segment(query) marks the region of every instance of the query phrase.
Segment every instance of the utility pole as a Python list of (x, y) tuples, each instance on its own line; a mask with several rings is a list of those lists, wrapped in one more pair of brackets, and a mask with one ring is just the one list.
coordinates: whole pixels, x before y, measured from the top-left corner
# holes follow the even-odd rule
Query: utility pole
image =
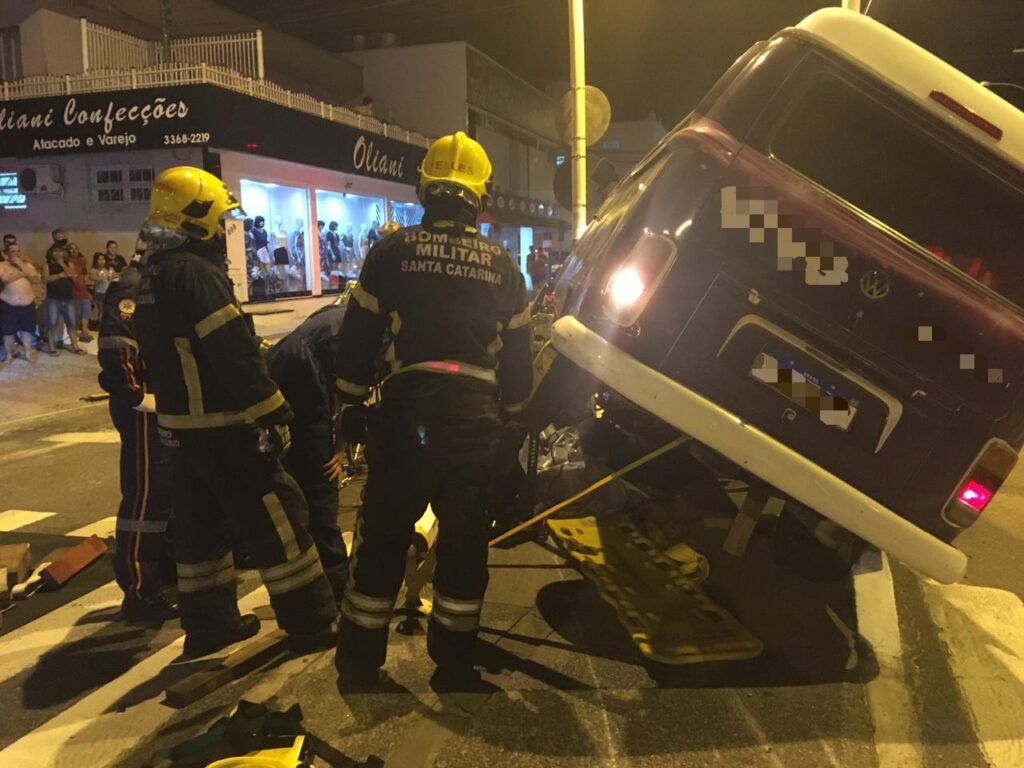
[(574, 127), (571, 151), (572, 175), (572, 223), (574, 239), (579, 240), (587, 226), (586, 114), (584, 16), (583, 0), (568, 0), (570, 21), (571, 84), (570, 88), (573, 94), (573, 115)]
[(169, 63), (171, 15), (171, 9), (170, 0), (160, 0), (160, 15), (162, 39), (161, 52), (161, 63)]

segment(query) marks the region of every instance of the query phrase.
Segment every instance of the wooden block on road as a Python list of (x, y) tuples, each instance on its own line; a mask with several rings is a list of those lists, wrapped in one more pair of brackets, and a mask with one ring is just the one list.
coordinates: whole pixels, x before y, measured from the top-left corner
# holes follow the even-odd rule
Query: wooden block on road
[(92, 536), (84, 541), (66, 550), (62, 556), (55, 558), (41, 573), (44, 584), (48, 589), (55, 589), (60, 587), (74, 576), (101, 556), (107, 551), (107, 545), (98, 536)]
[(31, 549), (29, 543), (18, 543), (12, 544), (0, 545), (0, 566), (7, 569), (6, 586), (10, 587), (25, 580), (31, 571)]
[(165, 692), (165, 703), (174, 708), (182, 708), (191, 704), (235, 679), (254, 670), (278, 655), (284, 650), (287, 634), (279, 629), (247, 642), (229, 655), (216, 667), (195, 673), (167, 688)]

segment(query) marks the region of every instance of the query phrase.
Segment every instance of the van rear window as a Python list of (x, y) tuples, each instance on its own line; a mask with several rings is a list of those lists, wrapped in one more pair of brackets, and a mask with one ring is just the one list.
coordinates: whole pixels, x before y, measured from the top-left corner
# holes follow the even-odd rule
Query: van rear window
[(770, 152), (787, 165), (894, 229), (1018, 305), (1024, 308), (1024, 193), (975, 162), (973, 158), (934, 137), (912, 118), (901, 116), (845, 81), (826, 75), (815, 82), (775, 134)]

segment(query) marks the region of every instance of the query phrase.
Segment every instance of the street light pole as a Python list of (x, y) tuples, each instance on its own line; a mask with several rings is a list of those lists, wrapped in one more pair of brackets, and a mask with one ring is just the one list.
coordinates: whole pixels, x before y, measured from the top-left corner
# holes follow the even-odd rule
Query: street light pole
[(568, 0), (570, 20), (571, 86), (573, 97), (573, 138), (571, 151), (572, 175), (572, 223), (574, 238), (578, 240), (587, 227), (586, 146), (586, 106), (584, 20), (583, 0)]

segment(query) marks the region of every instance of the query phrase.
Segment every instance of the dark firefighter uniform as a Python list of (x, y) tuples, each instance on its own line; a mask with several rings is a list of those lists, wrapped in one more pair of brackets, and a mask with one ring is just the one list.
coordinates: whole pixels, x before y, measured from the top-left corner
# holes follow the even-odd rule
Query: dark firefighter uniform
[(142, 276), (136, 309), (136, 331), (150, 370), (161, 430), (166, 430), (175, 468), (176, 553), (179, 600), (188, 654), (202, 655), (188, 646), (209, 650), (256, 631), (256, 618), (238, 616), (232, 545), (237, 531), (260, 571), (279, 625), (294, 639), (316, 636), (332, 624), (337, 608), (308, 529), (308, 510), (300, 489), (282, 467), (266, 436), (278, 434), (281, 447), (292, 412), (274, 382), (270, 379), (256, 341), (241, 314), (224, 267), (224, 243), (217, 235), (221, 217), (239, 205), (219, 179), (197, 168), (173, 168), (163, 172), (154, 184), (147, 223), (192, 235), (180, 245), (151, 253)]
[[(362, 403), (371, 385), (382, 381), (382, 401), (370, 409), (367, 444), (368, 478), (355, 530), (349, 582), (344, 597), (336, 663), (341, 674), (366, 683), (385, 661), (389, 621), (403, 578), (404, 562), (416, 521), (430, 504), (439, 521), (433, 607), (428, 627), (428, 652), (440, 669), (470, 668), (487, 581), (487, 498), (501, 426), (500, 411), (528, 398), (532, 379), (525, 283), (512, 258), (501, 246), (478, 234), (473, 225), (491, 166), (479, 144), (461, 133), (435, 141), (424, 162), (420, 193), (426, 209), (423, 223), (386, 236), (368, 254), (344, 319), (338, 345), (337, 388), (345, 402)], [(433, 166), (442, 165), (440, 194), (462, 186), (479, 188), (469, 208), (425, 193)]]
[(343, 306), (329, 305), (317, 311), (268, 351), (266, 357), (269, 373), (294, 411), (294, 419), (291, 424), (292, 446), (283, 461), (286, 469), (299, 484), (309, 505), (310, 531), (337, 601), (341, 600), (347, 578), (348, 556), (338, 523), (339, 489), (337, 480), (329, 480), (325, 473), (325, 466), (335, 453), (334, 414), (337, 400), (335, 383), (336, 343), (345, 310)]
[(127, 266), (109, 287), (101, 314), (98, 345), (99, 385), (110, 394), (109, 409), (112, 421), (121, 438), (120, 470), (121, 500), (117, 516), (114, 567), (117, 582), (125, 595), (125, 614), (130, 617), (141, 606), (160, 606), (162, 599), (164, 561), (167, 556), (166, 536), (172, 509), (169, 458), (159, 439), (155, 413), (140, 411), (147, 390), (147, 372), (135, 336), (133, 317), (140, 274), (136, 266)]

